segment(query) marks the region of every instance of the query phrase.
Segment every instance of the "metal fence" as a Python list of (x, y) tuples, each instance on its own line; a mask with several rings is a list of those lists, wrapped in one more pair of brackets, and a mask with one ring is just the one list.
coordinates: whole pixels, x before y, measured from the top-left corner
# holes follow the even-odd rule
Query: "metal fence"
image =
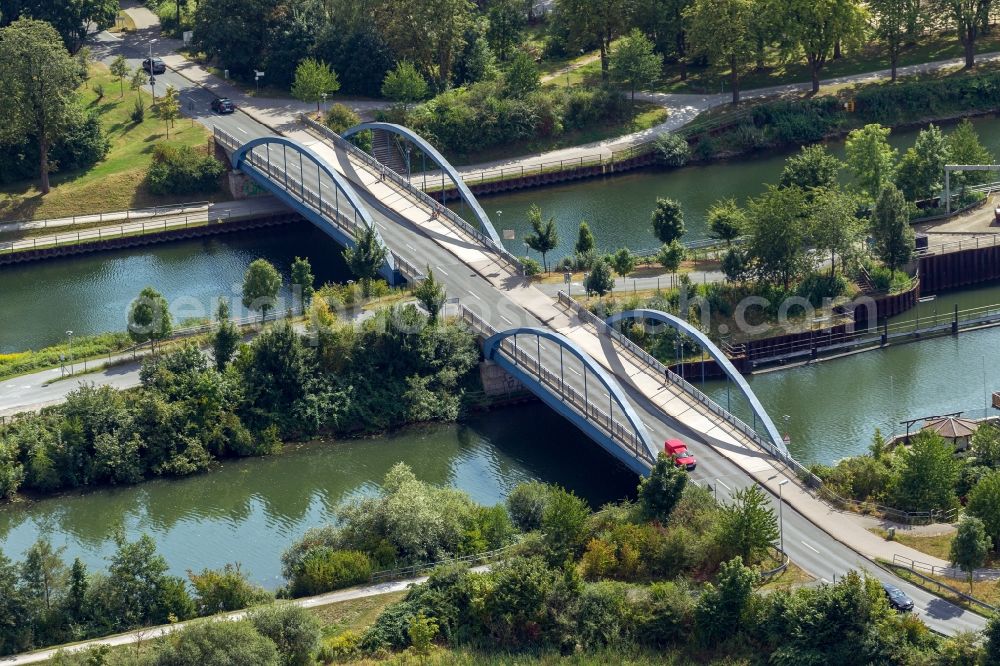
[(14, 227), (44, 228), (67, 226), (74, 226), (123, 220), (128, 221), (141, 218), (158, 217), (166, 215), (181, 215), (201, 210), (208, 210), (210, 202), (205, 201), (193, 202), (108, 212), (38, 220), (25, 219), (0, 223), (0, 233)]
[(514, 543), (504, 547), (481, 553), (439, 560), (434, 562), (418, 564), (387, 570), (372, 572), (370, 580), (374, 583), (410, 578), (426, 573), (440, 566), (451, 564), (467, 564), (472, 565), (494, 561), (505, 555), (509, 554), (518, 544)]
[(919, 257), (934, 254), (938, 254), (990, 247), (994, 247), (1000, 244), (1000, 234), (995, 233), (991, 234), (985, 234), (965, 239), (932, 245), (924, 249), (917, 250), (916, 255)]
[(524, 268), (520, 261), (501, 244), (497, 244), (486, 234), (471, 225), (448, 208), (443, 206), (402, 176), (329, 128), (303, 114), (300, 118), (307, 128), (335, 145), (345, 150), (351, 155), (379, 174), (385, 174), (387, 180), (406, 191), (410, 196), (431, 210), (438, 210), (443, 220), (450, 223), (459, 230), (493, 252), (519, 274), (523, 274)]

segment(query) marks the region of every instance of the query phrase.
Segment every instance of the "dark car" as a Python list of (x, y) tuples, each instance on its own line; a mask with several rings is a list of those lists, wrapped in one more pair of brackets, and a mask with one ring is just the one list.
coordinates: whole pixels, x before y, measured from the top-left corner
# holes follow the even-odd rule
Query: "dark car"
[(227, 114), (235, 112), (235, 106), (231, 100), (227, 98), (216, 98), (211, 102), (211, 107), (214, 112), (221, 114)]
[(165, 73), (166, 69), (165, 63), (160, 58), (147, 58), (142, 61), (142, 67), (147, 73), (156, 74), (161, 74)]
[(909, 612), (913, 610), (914, 606), (914, 602), (899, 588), (887, 583), (883, 583), (882, 585), (890, 605), (894, 609), (901, 612)]

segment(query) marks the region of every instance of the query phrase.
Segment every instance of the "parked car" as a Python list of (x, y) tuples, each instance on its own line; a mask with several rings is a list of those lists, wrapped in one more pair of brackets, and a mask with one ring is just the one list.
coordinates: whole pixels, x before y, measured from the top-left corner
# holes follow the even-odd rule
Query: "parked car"
[(142, 68), (148, 73), (156, 75), (165, 73), (166, 69), (165, 63), (159, 58), (147, 58), (142, 61)]
[(221, 114), (225, 114), (234, 113), (236, 108), (232, 101), (227, 98), (216, 98), (211, 102), (211, 107), (214, 112)]
[(670, 439), (665, 442), (664, 449), (665, 453), (673, 458), (676, 465), (689, 471), (695, 470), (697, 463), (693, 455), (689, 452), (686, 445), (680, 439)]
[(887, 597), (890, 606), (894, 609), (900, 612), (911, 612), (914, 607), (914, 602), (902, 590), (895, 586), (887, 583), (881, 583)]

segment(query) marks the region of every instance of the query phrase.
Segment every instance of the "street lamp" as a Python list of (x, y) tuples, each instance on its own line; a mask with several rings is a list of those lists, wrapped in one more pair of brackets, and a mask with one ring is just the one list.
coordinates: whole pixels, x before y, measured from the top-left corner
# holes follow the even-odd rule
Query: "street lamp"
[(322, 92), (321, 94), (323, 106), (325, 110), (328, 94), (327, 92)]
[(69, 340), (69, 359), (71, 368), (70, 369), (70, 374), (72, 375), (74, 371), (73, 368), (72, 340), (73, 332), (72, 330), (67, 330), (66, 334)]
[(780, 549), (784, 557), (783, 540), (783, 504), (782, 487), (789, 482), (787, 478), (778, 483), (779, 491), (779, 520), (780, 542)]

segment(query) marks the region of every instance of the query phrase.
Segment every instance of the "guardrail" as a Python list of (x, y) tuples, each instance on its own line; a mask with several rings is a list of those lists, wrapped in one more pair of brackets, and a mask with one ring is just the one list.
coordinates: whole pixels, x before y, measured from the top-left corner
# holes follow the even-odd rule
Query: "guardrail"
[[(364, 231), (364, 223), (357, 220), (357, 211), (352, 209), (353, 214), (349, 215), (339, 208), (339, 196), (335, 196), (332, 203), (329, 196), (324, 198), (321, 191), (315, 192), (294, 176), (289, 175), (287, 168), (265, 159), (254, 151), (249, 151), (245, 159), (256, 169), (277, 183), (283, 183), (284, 189), (303, 203), (317, 211), (325, 218), (340, 228), (341, 232), (352, 238), (360, 231)], [(391, 265), (410, 282), (424, 277), (421, 271), (390, 249)], [(214, 135), (225, 147), (237, 150), (242, 144), (237, 138), (215, 126)]]
[(963, 599), (969, 603), (977, 606), (991, 613), (995, 613), (998, 608), (979, 599), (918, 571), (913, 565), (922, 565), (902, 556), (894, 555), (892, 563), (886, 562), (890, 567), (908, 571), (925, 583), (936, 586), (938, 592), (945, 590)]
[(170, 215), (184, 214), (198, 210), (207, 210), (211, 203), (207, 201), (193, 202), (125, 210), (73, 216), (62, 218), (49, 218), (41, 220), (35, 220), (25, 219), (0, 223), (0, 232), (8, 231), (11, 227), (41, 228), (46, 229), (50, 226), (56, 227), (100, 223), (122, 220), (129, 221), (133, 219), (155, 217)]
[(405, 178), (329, 128), (303, 114), (299, 116), (306, 127), (345, 150), (351, 155), (379, 174), (384, 174), (389, 181), (402, 188), (421, 203), (428, 207), (431, 211), (437, 210), (444, 220), (448, 221), (482, 245), (491, 250), (512, 267), (516, 273), (523, 275), (524, 268), (520, 261), (501, 244), (497, 244), (487, 235), (474, 227), (452, 211), (436, 201)]
[(4, 254), (43, 249), (49, 249), (62, 246), (77, 245), (82, 243), (145, 235), (153, 233), (162, 233), (169, 230), (205, 226), (223, 222), (224, 218), (209, 219), (208, 216), (191, 216), (185, 215), (183, 219), (176, 218), (154, 222), (144, 222), (121, 225), (110, 228), (105, 227), (14, 241), (0, 242), (0, 253)]
[(996, 233), (978, 235), (971, 239), (966, 239), (933, 245), (930, 245), (926, 248), (917, 250), (915, 254), (919, 257), (934, 254), (940, 254), (964, 250), (985, 248), (1000, 245), (1000, 234)]
[(952, 512), (908, 512), (878, 504), (859, 501), (843, 497), (825, 486), (822, 480), (790, 455), (784, 453), (743, 421), (723, 408), (697, 388), (672, 371), (635, 343), (565, 293), (560, 291), (558, 297), (559, 303), (571, 310), (584, 322), (593, 325), (596, 329), (616, 342), (656, 378), (680, 387), (687, 393), (715, 414), (727, 422), (740, 433), (784, 465), (809, 489), (815, 490), (818, 498), (839, 508), (849, 508), (866, 513), (877, 513), (901, 523), (924, 524), (940, 520), (953, 520), (956, 514)]
[[(640, 438), (634, 433), (631, 427), (619, 421), (572, 387), (565, 384), (562, 378), (543, 367), (540, 362), (515, 346), (511, 340), (507, 339), (502, 341), (500, 349), (518, 365), (523, 366), (538, 378), (539, 382), (573, 408), (576, 412), (602, 429), (631, 455), (653, 466), (655, 461)], [(465, 306), (461, 306), (461, 319), (478, 335), (485, 339), (494, 336), (498, 331)]]
[(373, 572), (370, 578), (371, 582), (375, 583), (401, 579), (411, 578), (444, 565), (453, 564), (475, 564), (493, 561), (510, 552), (519, 544), (516, 543), (486, 552), (439, 560), (434, 562), (419, 564), (388, 570)]

